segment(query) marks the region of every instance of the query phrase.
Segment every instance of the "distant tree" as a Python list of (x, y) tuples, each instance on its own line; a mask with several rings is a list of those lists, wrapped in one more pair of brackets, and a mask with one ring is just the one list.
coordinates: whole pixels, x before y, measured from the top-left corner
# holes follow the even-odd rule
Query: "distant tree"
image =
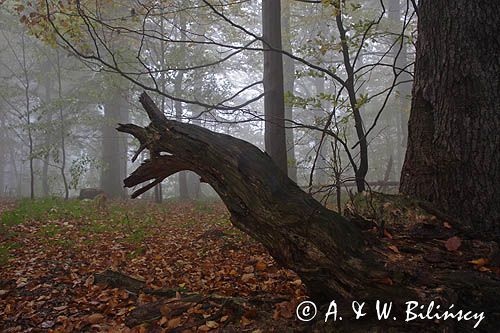
[[(346, 6), (343, 2), (293, 1), (293, 15), (287, 15), (289, 8), (285, 6), (284, 29), (290, 30), (286, 20), (307, 8), (327, 22), (325, 29), (317, 29), (323, 24), (301, 13), (299, 19), (306, 21), (314, 27), (294, 28), (293, 35), (310, 36), (307, 40), (282, 41), (279, 22), (281, 18), (280, 1), (262, 1), (262, 34), (256, 21), (259, 15), (248, 15), (258, 11), (258, 4), (251, 2), (174, 1), (163, 3), (148, 3), (134, 9), (134, 15), (124, 15), (120, 20), (101, 14), (111, 9), (115, 15), (126, 6), (119, 2), (99, 3), (81, 1), (62, 6), (56, 1), (46, 0), (44, 8), (34, 18), (23, 9), (20, 14), (28, 24), (37, 27), (47, 25), (44, 38), (67, 47), (82, 60), (94, 68), (118, 73), (145, 90), (152, 91), (176, 103), (198, 105), (218, 123), (239, 123), (263, 120), (266, 127), (266, 150), (283, 170), (294, 161), (291, 146), (291, 128), (296, 129), (298, 139), (304, 133), (309, 143), (303, 142), (303, 147), (297, 149), (298, 154), (305, 155), (299, 169), (306, 170), (313, 164), (309, 146), (318, 136), (307, 132), (319, 132), (323, 138), (321, 146), (325, 150), (331, 140), (337, 141), (344, 152), (344, 159), (350, 167), (338, 182), (355, 181), (357, 190), (364, 191), (368, 172), (369, 156), (368, 145), (377, 134), (377, 121), (394, 90), (398, 76), (409, 68), (393, 70), (396, 65), (391, 61), (395, 43), (380, 42), (386, 32), (379, 32), (377, 27), (386, 15), (385, 6), (373, 1), (363, 1), (363, 5)], [(160, 77), (167, 71), (181, 72), (188, 81), (194, 71), (205, 71), (208, 67), (219, 68), (218, 84), (225, 89), (225, 94), (217, 98), (189, 94), (189, 86), (184, 85), (179, 96), (171, 86), (167, 89), (162, 88)], [(323, 110), (323, 116), (290, 117), (291, 108), (300, 106), (295, 100), (287, 101), (286, 116), (283, 94), (272, 87), (278, 80), (281, 91), (286, 81), (288, 93), (293, 90), (305, 104), (318, 104), (313, 100), (324, 100), (331, 109)], [(183, 66), (170, 66), (166, 69), (159, 69), (159, 61), (151, 62), (149, 45), (156, 42), (167, 43), (168, 62), (175, 61)], [(129, 51), (135, 54), (127, 61), (123, 61), (123, 54), (109, 41), (108, 34), (119, 34), (131, 42)], [(329, 81), (328, 90), (313, 98), (303, 94), (311, 80), (319, 77)], [(195, 58), (190, 51), (183, 62), (172, 56), (180, 44), (185, 44), (188, 50), (202, 46), (205, 51)], [(264, 94), (260, 86), (260, 62), (254, 61), (261, 52), (265, 53)], [(313, 149), (316, 155), (323, 155), (319, 165), (323, 169), (331, 169), (330, 162), (323, 149)], [(196, 18), (196, 22), (188, 22), (185, 29), (179, 27), (177, 16), (183, 13)], [(353, 127), (353, 131), (339, 132), (334, 121), (342, 122), (342, 127)], [(264, 118), (255, 103), (264, 97)], [(369, 114), (363, 110), (371, 100), (377, 105)], [(306, 80), (294, 80), (290, 64), (294, 64), (296, 78), (307, 76)], [(164, 22), (168, 28), (162, 30), (151, 22)], [(283, 83), (283, 57), (286, 57), (286, 79)], [(403, 32), (408, 26), (409, 15), (401, 24)], [(383, 79), (375, 78), (369, 83), (374, 69)], [(270, 73), (272, 67), (280, 72)], [(370, 84), (372, 89), (364, 88)]]
[(286, 173), (288, 169), (285, 128), (285, 113), (284, 92), (283, 69), (283, 57), (281, 53), (268, 49), (271, 47), (278, 50), (282, 50), (281, 19), (281, 6), (280, 1), (272, 0), (262, 0), (262, 38), (264, 42), (264, 73), (263, 77), (264, 91), (265, 135), (265, 149), (277, 166)]
[(126, 86), (123, 82), (124, 80), (118, 76), (107, 75), (108, 91), (108, 95), (103, 104), (104, 113), (104, 117), (102, 125), (102, 159), (103, 163), (101, 175), (101, 186), (108, 196), (112, 198), (123, 198), (125, 194), (122, 184), (123, 175), (126, 175), (127, 155), (127, 140), (121, 135), (117, 135), (115, 129), (117, 123), (122, 123), (128, 121), (128, 107), (126, 98), (127, 90), (122, 88)]
[[(286, 144), (287, 155), (288, 175), (293, 181), (297, 182), (297, 161), (295, 155), (295, 149), (294, 134), (291, 122), (286, 120), (293, 120), (293, 104), (287, 96), (293, 96), (295, 88), (295, 61), (289, 57), (283, 57), (283, 75), (285, 99), (285, 103), (284, 108)], [(292, 53), (292, 43), (291, 14), (291, 0), (281, 0), (282, 6), (281, 22), (282, 30), (282, 43), (283, 50)]]
[(412, 104), (409, 126), (408, 148), (401, 176), (401, 192), (429, 201), (467, 225), (479, 231), (491, 231), (500, 232), (500, 103), (500, 40), (498, 28), (500, 24), (500, 2), (487, 0), (473, 1), (459, 0), (455, 1), (433, 0), (420, 1), (419, 8), (417, 52)]

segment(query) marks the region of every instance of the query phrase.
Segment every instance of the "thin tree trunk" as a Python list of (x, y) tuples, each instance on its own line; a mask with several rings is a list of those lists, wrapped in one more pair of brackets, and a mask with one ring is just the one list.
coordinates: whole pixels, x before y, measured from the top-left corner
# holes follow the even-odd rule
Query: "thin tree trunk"
[[(326, 160), (328, 143), (326, 141), (327, 136), (323, 136), (323, 132), (315, 131), (315, 144), (317, 157), (316, 161), (315, 170), (315, 182), (318, 188), (328, 185), (328, 174), (327, 170), (328, 166), (327, 159)], [(318, 95), (325, 92), (325, 82), (324, 78), (320, 77), (318, 78), (314, 78), (314, 84), (317, 96)], [(324, 115), (322, 106), (320, 109), (316, 111), (319, 117)], [(329, 110), (329, 105), (324, 107), (331, 112), (334, 112), (331, 110)], [(322, 123), (321, 126), (325, 126)]]
[[(182, 200), (189, 200), (189, 193), (187, 175), (187, 171), (181, 171), (178, 175), (179, 199)], [(176, 75), (174, 81), (174, 95), (179, 97), (182, 93), (182, 87), (183, 83), (184, 71), (183, 70), (179, 70)], [(182, 119), (183, 111), (182, 103), (179, 101), (174, 101), (174, 106), (176, 114), (176, 119), (180, 121)], [(180, 40), (185, 40), (184, 32), (186, 28), (186, 20), (182, 12), (178, 20), (180, 20), (179, 24), (181, 32)], [(180, 50), (179, 51), (182, 56), (181, 57), (185, 56), (186, 51), (185, 48), (185, 43), (181, 43), (179, 46)]]
[[(184, 200), (189, 200), (189, 193), (187, 179), (187, 171), (181, 171), (178, 175), (179, 199)], [(175, 78), (174, 85), (174, 93), (178, 95), (182, 90), (182, 85), (183, 71), (178, 71)], [(182, 103), (179, 101), (174, 101), (174, 105), (176, 113), (176, 118), (180, 120), (182, 117)]]
[[(46, 153), (43, 158), (42, 175), (42, 192), (44, 197), (48, 197), (50, 193), (50, 190), (48, 176), (50, 157), (50, 149), (52, 141), (52, 110), (47, 110), (47, 117), (46, 121), (47, 125), (47, 132), (45, 137), (45, 141), (44, 146), (45, 144)], [(50, 80), (46, 79), (44, 83), (45, 93), (45, 104), (48, 105), (51, 100), (51, 87)]]
[[(288, 126), (285, 130), (287, 158), (288, 176), (295, 182), (297, 182), (297, 163), (295, 155), (295, 146), (293, 128), (288, 128), (293, 124), (286, 121), (287, 120), (293, 120), (293, 103), (287, 102), (285, 97), (284, 113), (285, 117), (285, 126)], [(282, 18), (283, 48), (284, 50), (292, 53), (291, 37), (292, 35), (290, 24), (291, 17), (290, 8), (290, 0), (281, 0), (283, 12)], [(285, 56), (283, 59), (283, 69), (284, 89), (285, 95), (293, 95), (295, 88), (295, 61), (289, 57)]]
[(5, 186), (6, 160), (7, 162), (6, 145), (6, 132), (7, 130), (5, 124), (5, 114), (0, 101), (0, 197), (6, 196)]
[(411, 97), (411, 89), (412, 83), (407, 81), (411, 81), (412, 77), (408, 72), (411, 68), (408, 67), (409, 62), (407, 53), (408, 43), (403, 34), (401, 19), (403, 12), (405, 9), (400, 0), (390, 0), (388, 9), (390, 22), (394, 27), (393, 32), (395, 35), (395, 44), (393, 47), (392, 53), (395, 60), (395, 70), (399, 75), (396, 82), (395, 93), (395, 108), (393, 108), (388, 120), (391, 126), (395, 126), (396, 130), (396, 141), (394, 146), (396, 157), (394, 161), (395, 169), (398, 173), (401, 169), (404, 157), (404, 148), (406, 148), (408, 132), (408, 119), (409, 101)]
[(401, 192), (431, 202), (472, 229), (480, 232), (485, 236), (500, 237), (500, 131), (500, 57), (500, 41), (498, 31), (500, 24), (500, 3), (496, 1), (465, 1), (424, 0), (419, 2), (418, 36), (412, 106), (409, 124), (408, 147), (401, 177)]
[(58, 50), (56, 50), (57, 58), (57, 70), (58, 86), (59, 110), (60, 132), (60, 140), (62, 156), (61, 157), (61, 164), (60, 168), (61, 176), (63, 181), (65, 197), (66, 201), (69, 197), (69, 188), (65, 172), (66, 164), (66, 153), (65, 136), (66, 138), (63, 108), (60, 104), (62, 101), (62, 89), (61, 72), (60, 55)]
[(30, 101), (30, 79), (27, 67), (26, 56), (25, 42), (25, 38), (24, 34), (21, 35), (22, 41), (21, 43), (22, 47), (22, 54), (23, 68), (25, 83), (24, 90), (25, 96), (26, 117), (28, 137), (29, 155), (30, 186), (30, 199), (34, 200), (35, 196), (35, 189), (34, 182), (35, 184), (34, 173), (34, 162), (33, 164), (34, 156), (34, 142), (32, 132), (31, 106)]
[(268, 45), (276, 49), (282, 50), (281, 21), (281, 8), (280, 1), (276, 0), (262, 0), (262, 31), (263, 39), (267, 42), (263, 44), (264, 50), (264, 70), (263, 81), (265, 94), (264, 99), (265, 125), (265, 150), (280, 169), (287, 173), (287, 149), (286, 144), (285, 121), (284, 89), (283, 78), (283, 61), (281, 53), (270, 51)]
[(359, 165), (353, 165), (358, 192), (363, 192), (365, 189), (365, 180), (368, 170), (368, 143), (365, 132), (363, 121), (357, 101), (355, 85), (354, 69), (351, 64), (348, 41), (347, 32), (344, 27), (342, 16), (342, 5), (339, 5), (339, 9), (335, 17), (340, 36), (342, 49), (343, 61), (347, 75), (347, 79), (345, 85), (349, 98), (349, 102), (353, 113), (355, 128), (359, 144)]
[[(193, 172), (187, 171), (187, 178), (189, 197), (197, 200), (202, 197), (201, 189), (200, 176)], [(200, 120), (201, 111), (199, 107), (192, 105), (191, 108), (192, 111), (191, 116), (196, 118), (192, 120), (192, 123), (196, 125), (201, 126), (201, 118)]]

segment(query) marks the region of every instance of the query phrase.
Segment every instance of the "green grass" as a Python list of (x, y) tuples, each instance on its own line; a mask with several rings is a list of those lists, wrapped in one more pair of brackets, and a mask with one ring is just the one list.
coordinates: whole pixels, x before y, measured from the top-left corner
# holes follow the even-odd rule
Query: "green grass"
[(58, 198), (45, 198), (36, 200), (24, 199), (19, 201), (18, 205), (14, 210), (3, 212), (0, 217), (0, 223), (3, 225), (8, 227), (15, 226), (30, 220), (44, 221), (48, 220), (67, 219), (78, 219), (87, 216), (94, 216), (96, 212), (91, 202), (87, 202), (76, 200), (65, 200)]
[(38, 233), (43, 237), (47, 239), (49, 238), (53, 238), (58, 235), (61, 231), (61, 227), (59, 225), (52, 223), (51, 223), (41, 227)]
[(138, 226), (138, 227), (131, 231), (124, 239), (125, 242), (132, 244), (138, 244), (142, 243), (144, 239), (148, 236), (148, 232), (142, 226)]
[(9, 242), (1, 244), (0, 245), (0, 266), (7, 264), (8, 260), (12, 257), (11, 252), (12, 250), (20, 247), (21, 245), (17, 243), (13, 242)]
[(209, 214), (214, 212), (214, 208), (212, 204), (209, 202), (199, 200), (194, 202), (194, 210), (199, 213), (207, 213)]
[[(39, 228), (36, 234), (38, 239), (43, 242), (68, 248), (72, 247), (74, 240), (73, 235), (83, 236), (84, 243), (89, 245), (93, 244), (103, 236), (120, 237), (122, 242), (132, 245), (139, 250), (144, 244), (145, 239), (151, 236), (157, 226), (163, 222), (162, 216), (168, 215), (172, 207), (165, 203), (160, 205), (152, 204), (125, 204), (118, 202), (108, 202), (106, 209), (100, 211), (93, 200), (64, 200), (60, 198), (46, 198), (33, 200), (26, 199), (20, 200), (15, 208), (0, 215), (0, 234), (6, 242), (13, 237), (23, 237), (22, 232), (14, 228), (15, 226), (36, 221)], [(204, 214), (214, 213), (215, 209), (212, 202), (196, 201), (193, 206), (193, 212)], [(228, 224), (226, 217), (214, 218), (208, 223), (221, 227)], [(181, 225), (186, 228), (190, 228), (199, 222), (197, 217), (191, 217)], [(0, 255), (3, 261), (8, 260), (8, 246), (3, 245)], [(66, 228), (67, 224), (62, 222), (69, 222), (74, 229), (70, 234)], [(139, 254), (133, 253), (132, 256)]]

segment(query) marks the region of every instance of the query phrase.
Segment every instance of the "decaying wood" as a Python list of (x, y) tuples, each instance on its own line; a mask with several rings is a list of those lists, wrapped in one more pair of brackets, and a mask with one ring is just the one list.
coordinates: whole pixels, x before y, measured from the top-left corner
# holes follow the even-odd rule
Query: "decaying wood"
[(122, 288), (130, 292), (137, 293), (145, 288), (146, 284), (145, 282), (135, 278), (126, 275), (119, 272), (107, 269), (108, 270), (94, 275), (94, 284), (105, 284), (112, 288)]
[(146, 282), (129, 276), (119, 272), (108, 269), (108, 270), (94, 275), (94, 284), (103, 284), (107, 285), (112, 288), (121, 288), (126, 290), (132, 293), (137, 294), (141, 292), (145, 294), (153, 295), (161, 297), (174, 297), (178, 291), (177, 289), (151, 289), (146, 287)]
[[(421, 255), (417, 262), (412, 253), (401, 253), (396, 263), (388, 264), (389, 257), (386, 246), (374, 236), (340, 215), (327, 209), (302, 190), (274, 165), (269, 156), (248, 142), (194, 125), (168, 120), (159, 110), (148, 95), (143, 93), (140, 100), (152, 123), (143, 128), (132, 124), (121, 124), (118, 130), (132, 135), (139, 140), (141, 149), (145, 147), (151, 154), (151, 159), (146, 161), (124, 181), (126, 187), (132, 187), (149, 181), (153, 181), (131, 195), (137, 197), (167, 177), (179, 171), (190, 170), (200, 175), (203, 181), (209, 183), (221, 197), (231, 214), (231, 220), (234, 225), (263, 244), (279, 264), (294, 271), (300, 276), (313, 300), (324, 304), (333, 299), (372, 301), (378, 300), (392, 301), (396, 304), (411, 300), (427, 303), (433, 300), (442, 300), (443, 304), (459, 301), (463, 308), (481, 309), (491, 316), (479, 328), (490, 329), (494, 322), (491, 317), (500, 316), (500, 311), (497, 302), (500, 297), (500, 284), (496, 276), (475, 271), (470, 267), (429, 267)], [(433, 274), (424, 274), (413, 268), (431, 270)], [(442, 245), (433, 243), (423, 249), (429, 250)], [(397, 325), (398, 321), (387, 325)]]

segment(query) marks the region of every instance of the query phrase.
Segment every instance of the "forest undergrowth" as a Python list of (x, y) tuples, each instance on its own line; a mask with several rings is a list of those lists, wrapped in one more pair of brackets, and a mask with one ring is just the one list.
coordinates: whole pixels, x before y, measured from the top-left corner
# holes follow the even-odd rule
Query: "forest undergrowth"
[[(35, 201), (5, 202), (1, 204), (0, 247), (0, 331), (5, 332), (87, 332), (148, 332), (243, 331), (254, 332), (281, 331), (286, 327), (293, 328), (295, 306), (306, 296), (300, 280), (293, 272), (279, 268), (261, 245), (230, 225), (228, 213), (222, 204), (206, 202), (153, 204), (137, 201), (114, 202), (99, 208), (94, 201), (44, 199)], [(144, 284), (139, 290), (121, 285), (98, 283), (99, 273), (114, 271)]]

